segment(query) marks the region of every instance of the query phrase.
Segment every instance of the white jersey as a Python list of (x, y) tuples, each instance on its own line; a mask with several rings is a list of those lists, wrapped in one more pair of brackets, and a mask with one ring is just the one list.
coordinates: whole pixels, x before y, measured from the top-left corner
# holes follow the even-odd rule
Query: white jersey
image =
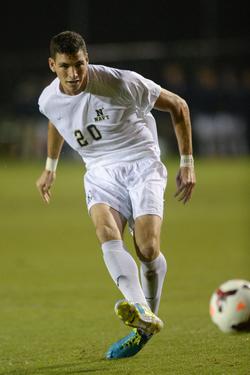
[(88, 169), (97, 166), (104, 166), (126, 161), (131, 161), (149, 157), (159, 160), (160, 154), (155, 121), (151, 113), (154, 104), (160, 93), (161, 87), (152, 81), (145, 78), (135, 72), (116, 69), (99, 65), (88, 65), (88, 82), (84, 91), (74, 96), (67, 95), (61, 92), (59, 78), (54, 79), (51, 84), (45, 88), (39, 98), (39, 111), (48, 118), (69, 145), (80, 154)]

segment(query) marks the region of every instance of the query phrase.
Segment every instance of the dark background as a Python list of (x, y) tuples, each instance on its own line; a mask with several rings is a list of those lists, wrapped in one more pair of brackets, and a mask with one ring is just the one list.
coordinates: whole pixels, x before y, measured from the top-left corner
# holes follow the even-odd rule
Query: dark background
[[(64, 1), (20, 2), (7, 2), (1, 16), (0, 28), (1, 36), (1, 53), (0, 66), (1, 70), (0, 115), (0, 154), (7, 152), (17, 154), (33, 155), (34, 150), (27, 151), (27, 144), (23, 145), (22, 136), (25, 127), (29, 122), (33, 136), (42, 138), (40, 132), (33, 134), (33, 128), (38, 129), (42, 119), (38, 110), (37, 101), (42, 90), (54, 77), (48, 68), (47, 60), (49, 55), (48, 46), (51, 37), (64, 30), (73, 30), (82, 34), (88, 46), (90, 62), (134, 70), (184, 97), (189, 104), (194, 125), (194, 141), (197, 153), (209, 154), (244, 154), (249, 152), (250, 106), (250, 55), (249, 22), (250, 16), (248, 1), (204, 0), (176, 1), (152, 1), (148, 4), (144, 1), (115, 1), (79, 0)], [(161, 137), (170, 141), (167, 147), (170, 152), (177, 152), (173, 134), (161, 123), (167, 119), (156, 112)], [(223, 146), (216, 144), (218, 137), (225, 141)], [(206, 146), (198, 146), (207, 142), (213, 146), (205, 151)], [(236, 143), (236, 135), (240, 137)], [(13, 141), (13, 131), (16, 137)]]
[(204, 0), (176, 1), (158, 1), (147, 3), (143, 1), (107, 1), (103, 2), (96, 0), (69, 1), (63, 0), (62, 1), (22, 2), (8, 2), (4, 4), (6, 8), (1, 17), (1, 49), (5, 51), (27, 51), (47, 48), (49, 39), (55, 34), (66, 29), (73, 29), (84, 34), (87, 43), (130, 42), (150, 40), (166, 42), (180, 40), (198, 39), (210, 37), (223, 38), (247, 38), (249, 34), (249, 6), (248, 1)]

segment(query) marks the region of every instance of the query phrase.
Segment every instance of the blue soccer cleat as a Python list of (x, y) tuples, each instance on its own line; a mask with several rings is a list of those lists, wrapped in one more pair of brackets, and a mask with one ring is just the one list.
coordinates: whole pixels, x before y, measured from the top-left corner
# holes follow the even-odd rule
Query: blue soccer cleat
[(115, 343), (111, 345), (106, 354), (106, 359), (118, 359), (130, 357), (136, 355), (145, 345), (153, 335), (147, 335), (141, 331), (138, 331), (135, 327), (129, 334)]
[(125, 324), (134, 328), (137, 328), (143, 331), (148, 335), (156, 333), (160, 331), (163, 327), (163, 323), (160, 318), (155, 315), (150, 309), (150, 308), (141, 304), (137, 303), (130, 302), (126, 300), (121, 300), (116, 303), (115, 308), (115, 313)]

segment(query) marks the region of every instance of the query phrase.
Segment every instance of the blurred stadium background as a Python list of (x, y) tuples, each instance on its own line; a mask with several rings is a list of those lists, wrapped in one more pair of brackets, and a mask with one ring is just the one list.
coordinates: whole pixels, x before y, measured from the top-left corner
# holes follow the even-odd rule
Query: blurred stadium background
[[(247, 1), (241, 1), (236, 5), (234, 1), (212, 0), (194, 0), (180, 4), (168, 1), (158, 1), (157, 5), (148, 7), (141, 1), (130, 1), (123, 3), (109, 1), (102, 3), (96, 0), (63, 1), (57, 2), (29, 3), (29, 13), (22, 2), (16, 4), (13, 11), (11, 3), (7, 3), (5, 16), (1, 23), (1, 79), (0, 140), (1, 154), (21, 158), (39, 158), (45, 154), (46, 131), (45, 120), (38, 111), (37, 99), (44, 86), (54, 78), (47, 65), (48, 45), (52, 35), (66, 29), (72, 29), (82, 33), (88, 43), (90, 62), (135, 70), (165, 87), (185, 97), (190, 106), (192, 118), (195, 154), (203, 156), (235, 156), (248, 154), (250, 146), (250, 117), (249, 12), (247, 8)], [(177, 153), (177, 149), (172, 129), (166, 125), (168, 117), (156, 112), (163, 156)], [(63, 156), (72, 157), (72, 152), (65, 147)]]
[[(6, 3), (0, 26), (1, 35), (0, 152), (0, 375), (71, 374), (111, 374), (214, 375), (249, 375), (249, 335), (225, 336), (211, 323), (208, 311), (209, 296), (220, 283), (235, 277), (250, 279), (249, 216), (250, 86), (249, 10), (247, 1), (193, 0), (183, 2), (157, 1), (148, 5), (143, 1), (132, 1), (63, 0), (55, 1)], [(153, 111), (157, 119), (163, 161), (168, 163), (169, 182), (166, 194), (166, 219), (162, 232), (162, 248), (167, 257), (169, 269), (160, 311), (161, 317), (168, 323), (160, 336), (135, 359), (112, 363), (101, 361), (109, 344), (128, 332), (113, 315), (113, 302), (121, 296), (114, 286), (104, 266), (92, 225), (87, 213), (82, 192), (82, 165), (77, 155), (65, 145), (59, 167), (51, 205), (46, 208), (36, 192), (35, 182), (45, 164), (46, 153), (47, 120), (39, 113), (37, 103), (41, 90), (54, 78), (47, 65), (49, 40), (53, 35), (69, 28), (82, 33), (87, 43), (91, 62), (134, 70), (183, 96), (190, 106), (193, 128), (194, 150), (198, 183), (191, 204), (184, 208), (173, 197), (175, 190), (175, 174), (178, 167), (177, 147), (169, 115)]]

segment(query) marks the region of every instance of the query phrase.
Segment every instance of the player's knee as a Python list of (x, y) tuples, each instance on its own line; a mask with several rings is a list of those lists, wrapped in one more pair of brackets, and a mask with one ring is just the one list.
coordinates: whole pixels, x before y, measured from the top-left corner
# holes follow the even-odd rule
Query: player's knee
[(158, 242), (156, 238), (151, 238), (151, 239), (141, 244), (141, 246), (139, 248), (142, 259), (142, 260), (147, 261), (151, 261), (155, 259), (159, 254), (160, 250), (159, 249)]
[(103, 224), (105, 225), (100, 225), (96, 227), (96, 233), (97, 237), (101, 243), (102, 243), (113, 240), (119, 240), (122, 238), (118, 229), (112, 226), (107, 225)]

